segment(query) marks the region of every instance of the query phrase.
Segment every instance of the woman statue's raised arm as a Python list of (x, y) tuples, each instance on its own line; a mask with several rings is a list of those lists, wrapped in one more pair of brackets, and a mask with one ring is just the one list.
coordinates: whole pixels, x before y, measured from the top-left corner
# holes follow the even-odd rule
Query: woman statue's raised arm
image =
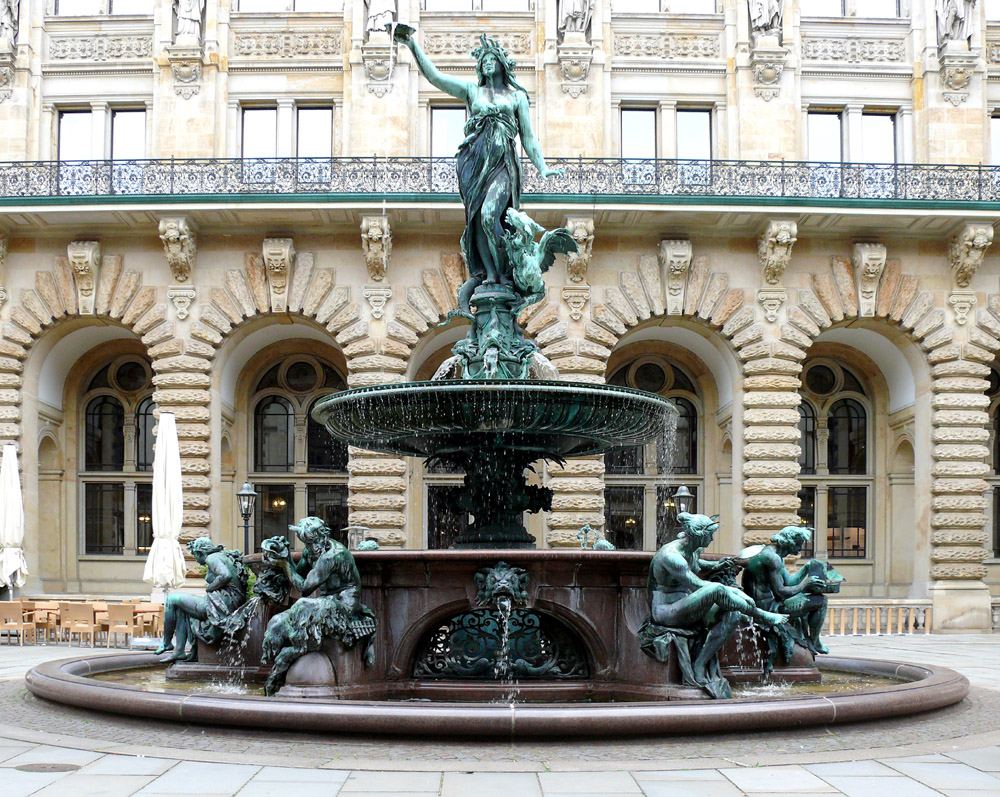
[(433, 85), (440, 90), (464, 102), (468, 102), (471, 84), (463, 80), (442, 74), (426, 55), (413, 37), (414, 30), (408, 26), (400, 24), (395, 27), (395, 40), (407, 46), (412, 52), (417, 65), (422, 75)]

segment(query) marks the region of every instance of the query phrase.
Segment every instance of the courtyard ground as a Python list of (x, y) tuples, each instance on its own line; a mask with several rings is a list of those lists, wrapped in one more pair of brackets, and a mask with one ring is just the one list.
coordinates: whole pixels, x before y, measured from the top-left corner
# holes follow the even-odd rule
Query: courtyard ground
[(101, 796), (150, 795), (220, 795), (302, 797), (317, 795), (435, 795), (520, 797), (587, 794), (674, 797), (690, 795), (844, 794), (850, 797), (1000, 796), (1000, 635), (832, 638), (830, 647), (835, 655), (937, 664), (963, 672), (973, 685), (969, 698), (960, 705), (913, 718), (777, 733), (734, 733), (723, 736), (506, 742), (322, 736), (178, 725), (97, 714), (47, 703), (27, 693), (22, 676), (35, 663), (77, 655), (76, 647), (0, 646), (0, 793), (5, 797), (34, 795)]

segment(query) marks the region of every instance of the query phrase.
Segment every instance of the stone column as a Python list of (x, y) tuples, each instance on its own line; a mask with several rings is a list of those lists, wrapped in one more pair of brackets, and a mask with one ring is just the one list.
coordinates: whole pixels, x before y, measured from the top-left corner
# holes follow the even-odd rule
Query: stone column
[(731, 330), (733, 343), (743, 364), (744, 380), (743, 414), (744, 544), (766, 543), (775, 531), (789, 525), (798, 525), (799, 461), (799, 376), (815, 326), (786, 310), (787, 294), (781, 282), (797, 237), (795, 222), (772, 219), (760, 238), (758, 248), (764, 287), (758, 291), (757, 298), (763, 319), (738, 331)]
[(952, 278), (949, 319), (956, 326), (947, 326), (923, 339), (931, 366), (933, 447), (930, 592), (933, 602), (933, 626), (936, 631), (990, 630), (990, 593), (984, 582), (989, 534), (986, 529), (989, 485), (984, 478), (989, 471), (988, 388), (989, 365), (1000, 348), (1000, 297), (989, 296), (987, 309), (979, 309), (972, 325), (967, 318), (977, 299), (970, 285), (994, 236), (991, 226), (971, 223), (952, 241), (949, 253)]

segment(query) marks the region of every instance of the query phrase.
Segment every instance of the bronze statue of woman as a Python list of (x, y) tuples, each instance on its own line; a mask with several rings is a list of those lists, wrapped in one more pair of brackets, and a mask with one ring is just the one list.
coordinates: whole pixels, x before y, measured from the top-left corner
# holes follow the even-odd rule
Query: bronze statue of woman
[(411, 49), (420, 72), (434, 86), (464, 103), (469, 116), (464, 129), (466, 137), (456, 153), (459, 188), (466, 214), (466, 226), (461, 243), (471, 278), (459, 290), (459, 309), (469, 314), (472, 294), (480, 284), (494, 282), (503, 285), (511, 284), (513, 268), (504, 244), (505, 234), (513, 232), (505, 214), (509, 208), (519, 209), (522, 176), (517, 150), (518, 134), (528, 156), (543, 177), (562, 175), (562, 169), (548, 169), (531, 126), (528, 93), (514, 78), (515, 63), (496, 40), (480, 35), (480, 46), (471, 53), (476, 60), (477, 81), (473, 82), (441, 74), (412, 37), (413, 29), (403, 25), (396, 25), (394, 37)]

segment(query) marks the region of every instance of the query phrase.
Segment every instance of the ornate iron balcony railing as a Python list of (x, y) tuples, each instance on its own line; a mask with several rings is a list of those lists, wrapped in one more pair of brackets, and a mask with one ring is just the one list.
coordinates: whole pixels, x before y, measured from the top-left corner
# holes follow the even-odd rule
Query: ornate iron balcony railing
[[(320, 159), (170, 159), (131, 161), (20, 162), (0, 164), (0, 203), (11, 204), (19, 200), (49, 198), (200, 198), (267, 197), (313, 195), (330, 202), (364, 196), (454, 199), (458, 191), (453, 158), (405, 158), (375, 156)], [(541, 179), (532, 165), (525, 160), (523, 193), (527, 197), (572, 197), (610, 199), (623, 197), (698, 198), (719, 200), (775, 199), (832, 201), (861, 200), (955, 202), (990, 202), (1000, 200), (1000, 166), (917, 164), (841, 164), (767, 161), (702, 161), (557, 158), (549, 163), (564, 170), (563, 176)]]

